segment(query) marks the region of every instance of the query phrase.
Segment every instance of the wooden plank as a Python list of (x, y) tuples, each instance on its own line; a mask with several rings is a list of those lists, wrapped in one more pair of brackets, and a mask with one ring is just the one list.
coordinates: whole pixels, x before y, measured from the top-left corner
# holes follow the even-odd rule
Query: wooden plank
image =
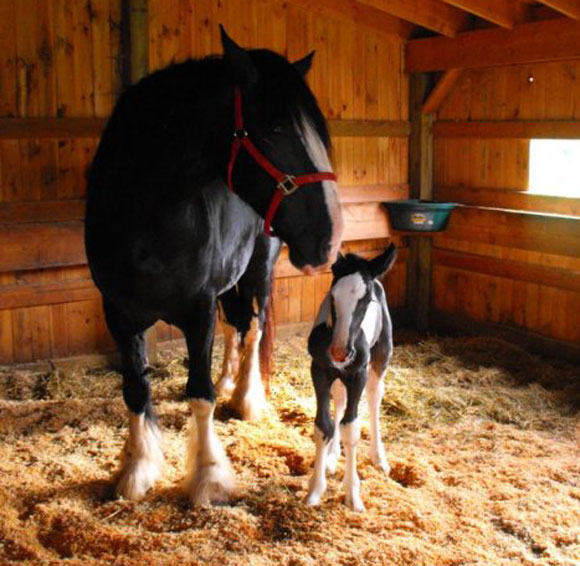
[(84, 219), (85, 205), (84, 199), (73, 199), (69, 200), (51, 200), (32, 202), (0, 202), (0, 224), (10, 224), (39, 223), (61, 221), (80, 220)]
[(100, 294), (91, 279), (83, 279), (81, 280), (65, 281), (54, 283), (31, 285), (12, 285), (0, 287), (0, 310), (5, 309), (13, 309), (33, 306), (62, 304), (71, 302), (95, 299), (99, 298)]
[(533, 213), (461, 206), (452, 213), (447, 230), (434, 236), (435, 246), (444, 247), (445, 239), (460, 240), (554, 254), (569, 257), (580, 257), (580, 218), (537, 214)]
[(473, 254), (462, 253), (434, 248), (433, 253), (433, 260), (434, 264), (461, 270), (538, 284), (573, 291), (580, 293), (580, 270), (566, 269), (530, 263)]
[(455, 38), (436, 37), (409, 41), (406, 46), (406, 69), (409, 73), (444, 70), (454, 68), (472, 68), (575, 59), (580, 58), (580, 22), (564, 18), (558, 18), (539, 22), (523, 24), (511, 30), (499, 29), (482, 30), (462, 33)]
[(361, 240), (375, 238), (384, 238), (389, 236), (389, 228), (386, 210), (381, 207), (380, 203), (363, 203), (361, 204), (351, 204), (342, 206), (344, 222), (343, 241)]
[[(339, 186), (338, 193), (341, 204), (358, 203), (384, 202), (386, 201), (407, 199), (409, 196), (409, 185), (405, 183), (391, 185), (383, 184), (371, 185)], [(0, 206), (0, 220), (2, 219)]]
[(404, 39), (409, 38), (414, 29), (414, 26), (383, 11), (358, 1), (352, 0), (290, 0), (290, 3), (304, 8), (309, 12), (322, 12), (325, 16), (331, 14), (348, 22), (368, 27), (376, 31), (390, 35), (394, 34)]
[(445, 71), (429, 95), (422, 107), (422, 113), (427, 114), (436, 112), (454, 87), (461, 73), (461, 69), (450, 69)]
[(5, 272), (61, 266), (80, 265), (86, 263), (84, 247), (84, 226), (82, 222), (60, 222), (62, 223), (44, 224), (0, 225), (0, 239), (2, 251), (0, 255), (0, 272)]
[(98, 138), (101, 134), (106, 122), (105, 118), (0, 118), (0, 139), (20, 139), (35, 138), (39, 139), (54, 138)]
[(580, 139), (580, 120), (520, 120), (460, 121), (447, 120), (436, 122), (434, 126), (434, 137), (439, 138), (501, 138), (524, 139), (538, 138), (553, 139)]
[(482, 188), (458, 186), (437, 186), (435, 190), (435, 196), (437, 200), (455, 202), (467, 205), (509, 209), (575, 216), (580, 216), (580, 199), (530, 193), (525, 191), (517, 191), (506, 189)]
[(502, 27), (510, 29), (514, 27), (516, 16), (515, 5), (513, 0), (442, 0), (447, 4), (449, 4)]
[(465, 28), (468, 22), (467, 16), (464, 12), (446, 4), (438, 0), (424, 0), (412, 2), (408, 0), (360, 0), (361, 3), (405, 20), (450, 37), (455, 37), (459, 31)]
[(332, 137), (408, 137), (410, 134), (410, 126), (408, 122), (396, 120), (329, 120), (328, 123), (330, 133)]
[(126, 35), (122, 38), (124, 55), (123, 62), (123, 77), (126, 85), (135, 83), (148, 73), (149, 65), (149, 19), (148, 8), (149, 0), (123, 0), (122, 9), (123, 30)]
[(559, 360), (565, 359), (575, 363), (580, 363), (580, 349), (576, 343), (558, 341), (529, 331), (502, 325), (475, 321), (460, 312), (446, 312), (435, 308), (432, 313), (433, 327), (441, 332), (458, 332), (462, 335), (482, 335), (505, 340), (516, 344), (534, 352), (553, 357)]
[(541, 3), (571, 18), (578, 20), (580, 19), (580, 0), (540, 0)]

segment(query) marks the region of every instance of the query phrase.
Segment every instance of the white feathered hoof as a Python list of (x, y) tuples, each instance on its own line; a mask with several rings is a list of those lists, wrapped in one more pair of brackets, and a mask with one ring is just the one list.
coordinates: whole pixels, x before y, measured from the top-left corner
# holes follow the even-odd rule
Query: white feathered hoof
[(238, 397), (234, 394), (230, 402), (230, 406), (235, 413), (244, 421), (255, 422), (261, 419), (269, 409), (268, 403), (262, 389), (262, 391), (255, 394), (251, 391), (246, 393), (242, 398)]
[(164, 463), (164, 459), (160, 444), (160, 436), (156, 424), (149, 421), (142, 415), (130, 415), (130, 434), (125, 444), (121, 457), (121, 467), (116, 488), (116, 494), (126, 499), (135, 501), (141, 499), (154, 485), (161, 476)]
[(228, 374), (221, 375), (221, 377), (215, 387), (215, 389), (218, 395), (224, 397), (230, 397), (235, 389), (235, 382), (232, 376)]
[(234, 488), (235, 484), (233, 473), (228, 463), (220, 462), (207, 465), (201, 466), (194, 471), (191, 477), (185, 478), (184, 487), (189, 496), (192, 505), (199, 506), (223, 503), (227, 502)]

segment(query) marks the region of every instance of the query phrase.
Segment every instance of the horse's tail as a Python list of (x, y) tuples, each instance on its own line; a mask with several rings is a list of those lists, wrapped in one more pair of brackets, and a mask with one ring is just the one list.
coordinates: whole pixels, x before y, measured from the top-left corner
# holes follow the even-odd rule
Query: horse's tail
[(272, 366), (272, 356), (275, 338), (275, 317), (273, 297), (273, 272), (271, 278), (269, 296), (267, 300), (264, 315), (263, 331), (259, 347), (259, 353), (260, 369), (263, 383), (266, 394), (269, 398), (270, 392), (270, 381)]

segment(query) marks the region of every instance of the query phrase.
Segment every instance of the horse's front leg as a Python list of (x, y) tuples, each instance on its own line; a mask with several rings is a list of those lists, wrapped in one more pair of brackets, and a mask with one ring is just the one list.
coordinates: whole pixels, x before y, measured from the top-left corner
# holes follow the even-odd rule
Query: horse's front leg
[(152, 409), (150, 390), (147, 374), (144, 331), (152, 321), (138, 323), (130, 320), (109, 301), (104, 300), (103, 304), (107, 324), (118, 346), (122, 358), (123, 396), (129, 412), (129, 433), (121, 455), (121, 466), (117, 477), (116, 493), (126, 499), (137, 500), (143, 497), (161, 475), (164, 461), (157, 422)]
[(345, 502), (348, 507), (354, 511), (363, 512), (365, 508), (360, 497), (360, 480), (357, 472), (356, 451), (357, 446), (360, 436), (360, 428), (358, 416), (358, 410), (359, 402), (367, 380), (367, 372), (366, 367), (350, 377), (345, 383), (347, 391), (347, 403), (344, 415), (340, 424), (341, 439), (345, 452), (345, 469), (343, 483), (345, 494)]
[(315, 421), (314, 436), (316, 451), (314, 467), (314, 471), (309, 483), (308, 494), (306, 499), (306, 503), (313, 506), (319, 504), (322, 496), (326, 490), (327, 485), (326, 478), (326, 465), (327, 453), (332, 441), (334, 433), (334, 428), (330, 412), (330, 392), (332, 381), (325, 368), (313, 361), (311, 368), (312, 377), (316, 395), (317, 405), (317, 411)]
[(186, 337), (189, 359), (189, 376), (186, 389), (186, 396), (190, 399), (191, 417), (187, 470), (184, 486), (193, 504), (200, 505), (227, 500), (229, 494), (234, 486), (233, 475), (230, 464), (216, 433), (214, 425), (215, 394), (211, 376), (211, 359), (215, 322), (215, 299), (206, 298), (198, 301), (191, 319), (182, 329)]

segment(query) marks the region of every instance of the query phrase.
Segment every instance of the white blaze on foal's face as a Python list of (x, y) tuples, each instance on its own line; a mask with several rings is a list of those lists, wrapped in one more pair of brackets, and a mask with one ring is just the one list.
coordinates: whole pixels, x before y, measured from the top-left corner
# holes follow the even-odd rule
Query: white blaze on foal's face
[(332, 353), (339, 350), (348, 351), (349, 335), (352, 321), (359, 301), (364, 298), (367, 292), (367, 287), (360, 273), (353, 273), (338, 280), (331, 290), (332, 299), (336, 318), (331, 346), (331, 357), (338, 362), (345, 361), (335, 359)]
[[(337, 184), (335, 181), (325, 180), (322, 183), (324, 194), (326, 204), (331, 223), (331, 237), (329, 246), (328, 265), (335, 262), (341, 242), (343, 227), (343, 222), (342, 211), (339, 202), (337, 190)], [(297, 128), (303, 140), (304, 144), (309, 156), (318, 172), (332, 172), (332, 167), (328, 155), (327, 149), (314, 128), (310, 123), (306, 117), (302, 116), (301, 123), (301, 127)]]

